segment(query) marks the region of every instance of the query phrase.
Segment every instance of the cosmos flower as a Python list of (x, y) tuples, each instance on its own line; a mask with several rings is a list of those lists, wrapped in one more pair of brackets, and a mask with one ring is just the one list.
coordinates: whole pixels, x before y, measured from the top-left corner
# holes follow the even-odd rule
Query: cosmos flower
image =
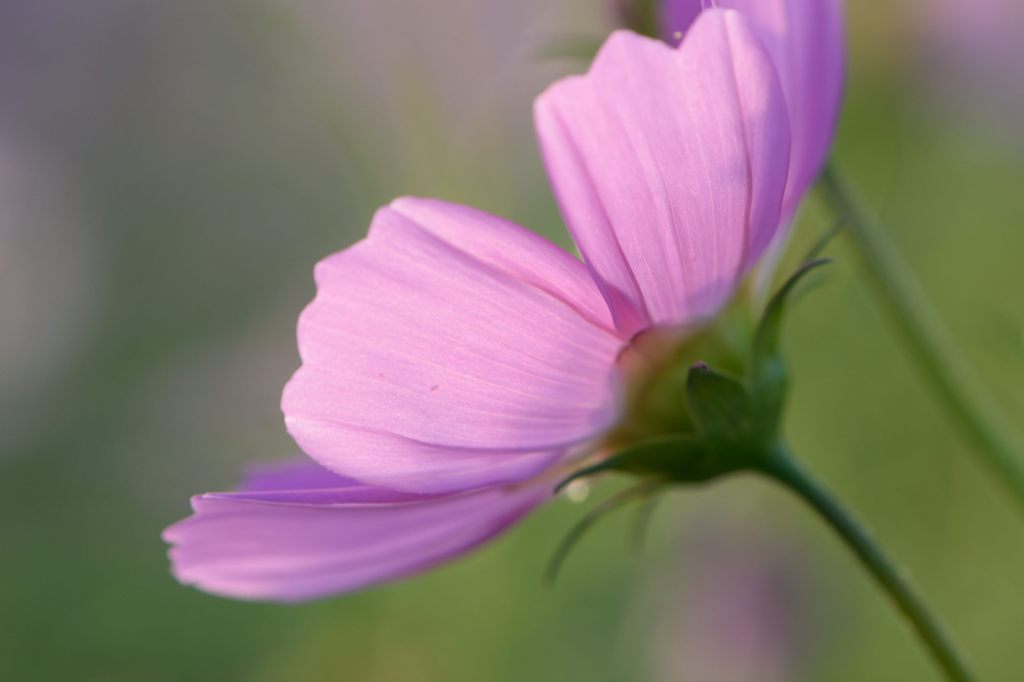
[(741, 12), (749, 21), (770, 55), (778, 71), (789, 110), (792, 145), (789, 178), (783, 205), (783, 217), (787, 220), (793, 216), (805, 192), (815, 179), (826, 161), (841, 107), (845, 76), (845, 45), (842, 0), (660, 0), (659, 25), (663, 40), (676, 44), (705, 7), (711, 5)]
[(755, 30), (740, 13), (715, 9), (700, 15), (678, 48), (622, 30), (610, 36), (587, 74), (556, 82), (535, 102), (535, 121), (544, 160), (565, 221), (583, 256), (583, 261), (519, 226), (477, 210), (432, 199), (402, 198), (377, 211), (366, 239), (323, 260), (316, 268), (317, 296), (299, 318), (298, 337), (302, 366), (285, 388), (282, 404), (288, 429), (309, 460), (255, 473), (234, 493), (203, 494), (192, 501), (196, 514), (166, 530), (175, 576), (206, 591), (239, 598), (293, 601), (323, 596), (415, 573), (481, 544), (551, 497), (554, 484), (586, 458), (602, 455), (631, 412), (626, 404), (631, 387), (645, 375), (631, 359), (651, 337), (677, 342), (721, 311), (778, 231), (789, 165), (789, 119), (779, 78)]

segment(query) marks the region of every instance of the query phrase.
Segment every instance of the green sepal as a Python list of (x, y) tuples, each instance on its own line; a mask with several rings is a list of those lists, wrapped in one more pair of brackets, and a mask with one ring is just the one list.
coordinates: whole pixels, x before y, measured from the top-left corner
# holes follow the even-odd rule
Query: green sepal
[(796, 287), (810, 272), (830, 263), (830, 259), (818, 259), (805, 263), (792, 274), (770, 300), (757, 327), (753, 342), (751, 369), (751, 390), (757, 405), (757, 421), (771, 436), (777, 433), (788, 385), (788, 377), (784, 358), (780, 350), (780, 339), (783, 318), (789, 299)]
[(575, 480), (606, 472), (612, 471), (636, 474), (671, 480), (671, 472), (678, 464), (680, 459), (696, 453), (697, 445), (690, 435), (669, 435), (651, 438), (630, 446), (596, 464), (580, 469), (561, 481), (555, 488), (556, 493)]
[(717, 446), (747, 442), (754, 438), (755, 425), (751, 420), (754, 410), (753, 400), (748, 390), (739, 380), (714, 370), (705, 364), (697, 364), (690, 368), (686, 388), (688, 407), (695, 420), (701, 440), (712, 446)]
[(601, 462), (575, 472), (557, 485), (556, 492), (575, 480), (606, 472), (627, 473), (665, 482), (684, 483), (704, 483), (722, 475), (742, 468), (729, 454), (728, 449), (711, 445), (690, 435), (675, 435), (652, 438), (628, 447)]

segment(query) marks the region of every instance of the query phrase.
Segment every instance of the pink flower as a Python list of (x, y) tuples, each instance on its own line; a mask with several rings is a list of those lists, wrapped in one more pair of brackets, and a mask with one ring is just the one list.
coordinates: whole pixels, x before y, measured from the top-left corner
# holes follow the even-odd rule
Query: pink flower
[(792, 146), (789, 176), (782, 215), (786, 221), (793, 216), (805, 192), (816, 178), (827, 158), (840, 110), (845, 79), (845, 47), (842, 0), (660, 0), (660, 25), (663, 38), (675, 44), (701, 12), (703, 5), (735, 9), (749, 19), (755, 32), (763, 42), (779, 73), (789, 110)]
[(366, 239), (322, 261), (316, 268), (318, 294), (299, 319), (298, 336), (302, 366), (284, 389), (283, 406), (288, 430), (313, 461), (259, 474), (237, 492), (202, 495), (192, 500), (196, 514), (165, 531), (177, 578), (217, 594), (253, 599), (294, 600), (322, 596), (417, 572), (488, 540), (552, 495), (553, 484), (584, 456), (593, 455), (622, 418), (627, 373), (622, 355), (642, 331), (692, 329), (721, 310), (778, 230), (790, 149), (787, 111), (775, 69), (752, 27), (735, 11), (711, 10), (700, 16), (678, 49), (625, 31), (611, 35), (587, 74), (553, 84), (536, 102), (536, 124), (542, 151), (560, 206), (585, 263), (515, 224), (473, 209), (430, 199), (402, 198), (377, 212)]

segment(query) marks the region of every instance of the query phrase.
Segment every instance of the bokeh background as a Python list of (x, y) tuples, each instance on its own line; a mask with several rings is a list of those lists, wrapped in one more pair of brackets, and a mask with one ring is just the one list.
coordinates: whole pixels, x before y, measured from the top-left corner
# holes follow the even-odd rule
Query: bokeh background
[[(542, 568), (562, 534), (609, 486), (600, 486), (583, 505), (562, 501), (535, 515), (499, 542), (454, 565), (407, 582), (315, 604), (289, 607), (231, 602), (182, 587), (169, 578), (160, 530), (187, 513), (189, 494), (230, 487), (244, 461), (294, 454), (278, 411), (279, 390), (295, 366), (294, 319), (313, 293), (311, 267), (317, 259), (362, 237), (375, 207), (402, 193), (436, 196), (484, 207), (567, 243), (532, 139), (531, 100), (554, 77), (586, 68), (582, 60), (550, 57), (550, 46), (599, 40), (613, 25), (612, 3), (595, 0), (296, 0), (6, 0), (0, 4), (0, 678), (8, 680), (286, 680), (431, 681), (494, 680), (905, 681), (938, 679), (918, 646), (841, 546), (799, 504), (764, 482), (742, 479), (673, 494), (658, 511), (645, 549), (631, 548), (629, 515), (611, 519), (580, 544), (553, 590), (542, 586)], [(850, 86), (835, 154), (884, 220), (958, 341), (1018, 426), (1024, 416), (1024, 203), (1024, 13), (1018, 0), (850, 1)], [(840, 238), (830, 250), (837, 264), (794, 309), (786, 340), (796, 379), (787, 432), (807, 461), (869, 524), (959, 634), (986, 680), (1024, 680), (1024, 518), (975, 460), (921, 380), (860, 274), (856, 254)], [(810, 243), (833, 219), (813, 198), (800, 216), (795, 243)]]

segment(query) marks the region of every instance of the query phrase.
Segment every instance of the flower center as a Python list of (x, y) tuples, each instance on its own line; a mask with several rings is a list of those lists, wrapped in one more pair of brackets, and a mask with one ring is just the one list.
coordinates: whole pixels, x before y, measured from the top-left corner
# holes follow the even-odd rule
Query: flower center
[(740, 296), (717, 317), (697, 326), (681, 330), (649, 329), (637, 335), (620, 355), (618, 362), (623, 380), (623, 416), (619, 423), (603, 440), (599, 449), (604, 452), (614, 452), (652, 437), (695, 433), (695, 425), (687, 404), (686, 387), (689, 370), (696, 364), (703, 363), (735, 376), (743, 376), (748, 369), (750, 341), (755, 326), (746, 296)]

